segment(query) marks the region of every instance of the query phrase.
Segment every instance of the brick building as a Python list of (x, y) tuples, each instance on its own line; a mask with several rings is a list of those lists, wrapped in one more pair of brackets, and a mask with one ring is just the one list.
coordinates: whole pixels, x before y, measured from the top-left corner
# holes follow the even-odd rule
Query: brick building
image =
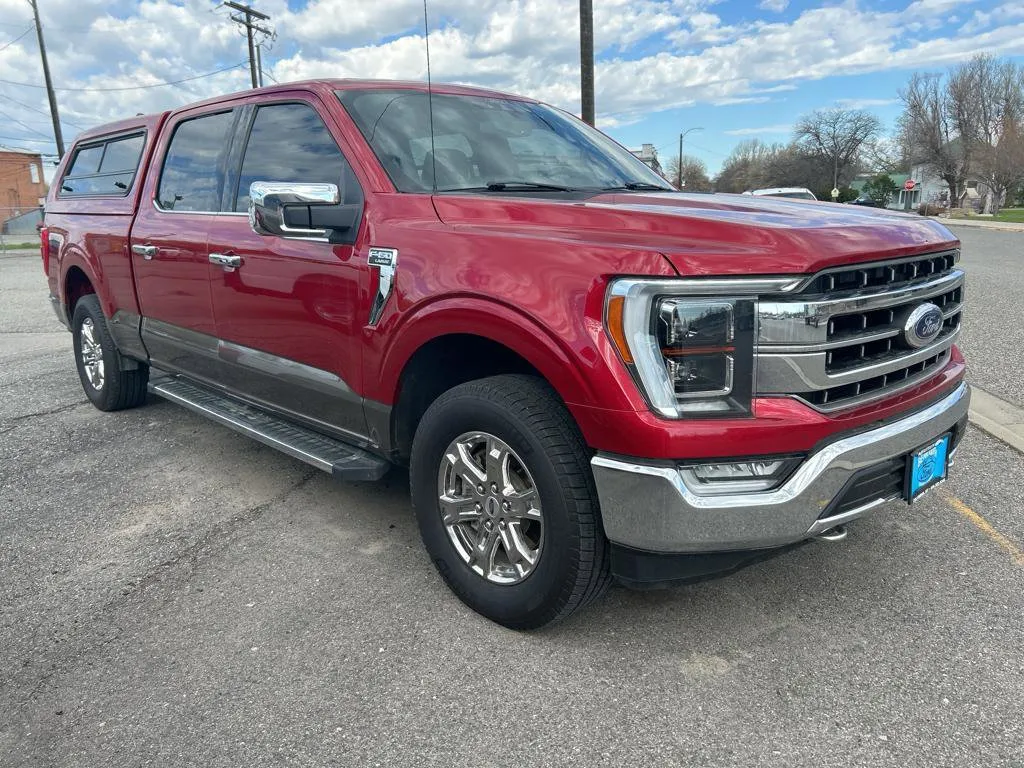
[(41, 154), (31, 151), (0, 146), (0, 224), (12, 218), (37, 209), (43, 202), (46, 192)]

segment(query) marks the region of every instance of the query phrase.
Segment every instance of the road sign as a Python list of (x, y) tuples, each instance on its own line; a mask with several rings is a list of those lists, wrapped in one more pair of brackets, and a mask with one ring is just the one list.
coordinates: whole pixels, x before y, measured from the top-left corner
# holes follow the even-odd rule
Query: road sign
[(916, 182), (912, 179), (907, 179), (904, 183), (904, 189), (908, 191), (914, 190), (916, 186)]

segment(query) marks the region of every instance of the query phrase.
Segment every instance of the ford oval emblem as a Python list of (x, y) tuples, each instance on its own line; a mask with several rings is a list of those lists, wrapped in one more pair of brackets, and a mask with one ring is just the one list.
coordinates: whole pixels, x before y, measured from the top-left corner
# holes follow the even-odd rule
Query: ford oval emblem
[(915, 308), (910, 314), (902, 330), (902, 337), (905, 344), (914, 349), (923, 347), (935, 340), (942, 330), (943, 322), (943, 317), (941, 309), (935, 305), (928, 302)]

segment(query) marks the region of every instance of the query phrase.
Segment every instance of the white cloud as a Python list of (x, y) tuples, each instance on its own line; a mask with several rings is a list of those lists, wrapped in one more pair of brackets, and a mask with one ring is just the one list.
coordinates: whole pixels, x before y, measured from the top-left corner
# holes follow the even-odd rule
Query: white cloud
[(773, 134), (789, 134), (794, 127), (790, 124), (776, 124), (772, 125), (759, 127), (748, 127), (724, 131), (727, 135), (738, 136), (753, 136)]
[(780, 13), (784, 11), (789, 6), (789, 0), (762, 0), (758, 5), (759, 9)]

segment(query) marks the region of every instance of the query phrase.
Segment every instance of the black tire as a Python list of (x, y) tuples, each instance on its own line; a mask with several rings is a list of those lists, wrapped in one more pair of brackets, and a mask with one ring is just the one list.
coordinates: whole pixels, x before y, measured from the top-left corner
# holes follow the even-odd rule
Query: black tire
[[(126, 367), (124, 359), (114, 344), (96, 294), (86, 294), (76, 303), (72, 318), (73, 341), (76, 364), (84, 392), (89, 399), (100, 411), (112, 411), (135, 407), (144, 403), (146, 399), (149, 367), (146, 363), (133, 361), (136, 367), (130, 370), (121, 370)], [(83, 327), (89, 325), (94, 341), (98, 344), (103, 364), (103, 378), (97, 387), (89, 377), (83, 357)]]
[[(589, 462), (590, 454), (572, 417), (548, 385), (534, 376), (502, 375), (461, 384), (440, 396), (426, 411), (415, 434), (410, 465), (410, 477), (413, 503), (424, 545), (446, 583), (464, 603), (487, 618), (514, 630), (535, 629), (562, 619), (602, 595), (610, 584), (608, 544), (601, 527), (598, 499)], [(453, 545), (442, 519), (438, 490), (440, 468), (446, 449), (458, 436), (475, 431), (486, 432), (504, 441), (517, 455), (532, 477), (541, 501), (545, 542), (532, 573), (516, 584), (494, 584), (472, 570)]]

